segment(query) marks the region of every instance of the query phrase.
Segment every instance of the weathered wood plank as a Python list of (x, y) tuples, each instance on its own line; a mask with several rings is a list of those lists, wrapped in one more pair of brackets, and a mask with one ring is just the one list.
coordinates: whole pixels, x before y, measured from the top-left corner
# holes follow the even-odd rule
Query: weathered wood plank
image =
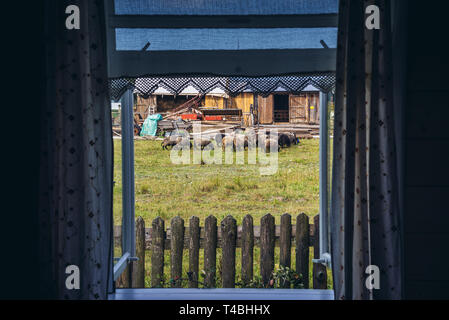
[(296, 232), (296, 238), (295, 236), (296, 244), (296, 272), (302, 276), (304, 286), (305, 290), (309, 288), (309, 248), (310, 244), (309, 239), (309, 220), (306, 214), (302, 213), (297, 217)]
[(135, 239), (136, 243), (136, 256), (138, 259), (137, 261), (133, 261), (131, 265), (131, 274), (132, 288), (145, 288), (145, 224), (143, 218), (139, 216), (136, 222), (135, 228), (136, 235)]
[(199, 218), (194, 216), (190, 218), (189, 225), (190, 226), (189, 231), (189, 239), (190, 237), (189, 246), (189, 288), (198, 288), (199, 272), (199, 263), (200, 235)]
[(260, 248), (260, 271), (263, 283), (265, 286), (269, 284), (274, 267), (274, 256), (275, 228), (275, 219), (270, 213), (261, 218)]
[(172, 241), (171, 242), (171, 255), (170, 253), (171, 261), (171, 279), (173, 287), (182, 287), (182, 266), (184, 243), (184, 220), (178, 216), (171, 220)]
[(164, 262), (165, 230), (165, 221), (158, 217), (152, 221), (152, 237), (151, 258), (151, 287), (162, 287), (163, 283)]
[(237, 229), (236, 220), (232, 216), (228, 216), (221, 222), (222, 242), (222, 284), (223, 288), (235, 288), (235, 267), (236, 247)]
[(204, 249), (204, 268), (205, 274), (204, 281), (205, 287), (211, 288), (215, 287), (216, 271), (216, 259), (217, 237), (217, 218), (211, 215), (205, 219), (205, 231), (204, 238), (205, 236)]
[(280, 235), (280, 265), (286, 267), (291, 268), (291, 247), (292, 241), (291, 243), (292, 236), (291, 215), (287, 214), (283, 214), (281, 218)]
[(253, 259), (254, 251), (253, 253), (254, 243), (254, 232), (253, 219), (251, 215), (247, 215), (243, 218), (242, 225), (242, 231), (241, 236), (242, 250), (241, 273), (242, 283), (245, 285), (249, 284), (253, 279)]
[(131, 275), (130, 271), (131, 269), (129, 265), (127, 265), (125, 269), (116, 281), (116, 288), (131, 288)]
[[(291, 215), (287, 214), (281, 215), (281, 224), (280, 229), (281, 227), (280, 238), (280, 260), (279, 264), (284, 267), (291, 268), (291, 251), (292, 241), (291, 243), (292, 234)], [(289, 288), (290, 286), (290, 282), (285, 282), (282, 287)]]
[[(321, 264), (314, 263), (313, 266), (313, 288), (316, 289), (326, 289), (327, 287), (327, 271), (325, 266)], [(317, 236), (314, 240), (314, 258), (319, 260), (320, 256), (319, 241), (319, 236)], [(314, 217), (314, 224), (315, 234), (319, 235), (319, 215), (318, 215)]]

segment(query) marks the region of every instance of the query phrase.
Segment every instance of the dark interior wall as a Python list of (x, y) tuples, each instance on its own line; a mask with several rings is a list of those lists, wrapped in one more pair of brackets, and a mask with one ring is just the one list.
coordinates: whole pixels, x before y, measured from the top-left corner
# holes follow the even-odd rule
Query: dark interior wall
[(407, 61), (406, 66), (407, 73), (403, 139), (402, 137), (404, 187), (403, 191), (404, 207), (404, 219), (405, 299), (430, 299), (449, 298), (449, 145), (449, 82), (447, 34), (449, 30), (447, 23), (448, 6), (446, 1), (407, 1), (408, 11), (406, 22), (408, 34), (406, 48)]
[[(3, 82), (3, 104), (8, 107), (2, 109), (2, 128), (9, 138), (4, 139), (2, 157), (3, 170), (2, 207), (2, 219), (0, 225), (0, 273), (2, 277), (0, 281), (0, 299), (24, 299), (37, 298), (39, 291), (39, 254), (37, 244), (38, 233), (37, 224), (37, 209), (39, 189), (40, 126), (41, 110), (45, 91), (45, 39), (43, 31), (46, 3), (41, 0), (29, 2), (25, 10), (22, 2), (9, 2), (3, 10), (10, 12), (2, 17), (3, 22), (9, 26), (14, 26), (14, 32), (6, 32), (4, 40), (12, 49), (3, 52), (3, 59), (9, 63), (3, 63), (3, 71), (9, 80)], [(32, 107), (18, 97), (23, 97), (25, 90), (28, 96), (33, 97)], [(25, 79), (29, 86), (16, 85)], [(22, 116), (19, 110), (23, 110), (27, 116)]]
[(275, 94), (274, 97), (274, 110), (288, 110), (289, 108), (289, 95), (287, 94)]

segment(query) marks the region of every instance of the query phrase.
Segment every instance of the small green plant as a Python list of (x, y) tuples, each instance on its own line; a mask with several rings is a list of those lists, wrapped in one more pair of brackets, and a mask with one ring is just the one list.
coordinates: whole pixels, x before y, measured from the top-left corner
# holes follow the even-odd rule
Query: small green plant
[(289, 288), (300, 289), (304, 288), (302, 276), (303, 275), (299, 274), (287, 267), (280, 266), (272, 275), (273, 286), (279, 288)]
[(302, 276), (294, 271), (287, 267), (280, 266), (277, 270), (273, 271), (273, 272), (268, 283), (264, 283), (261, 276), (256, 275), (253, 280), (246, 284), (239, 283), (240, 286), (244, 288), (287, 288), (300, 289), (304, 288)]
[(148, 194), (152, 193), (150, 191), (150, 186), (147, 184), (145, 184), (141, 186), (140, 189), (140, 194)]

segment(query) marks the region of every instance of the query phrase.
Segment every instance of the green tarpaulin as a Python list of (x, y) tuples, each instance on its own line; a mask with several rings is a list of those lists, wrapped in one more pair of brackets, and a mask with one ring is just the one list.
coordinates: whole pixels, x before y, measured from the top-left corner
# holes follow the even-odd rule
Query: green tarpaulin
[(140, 136), (156, 136), (157, 129), (158, 125), (158, 122), (163, 119), (161, 115), (159, 114), (152, 114), (154, 115), (149, 115), (144, 122), (140, 134)]

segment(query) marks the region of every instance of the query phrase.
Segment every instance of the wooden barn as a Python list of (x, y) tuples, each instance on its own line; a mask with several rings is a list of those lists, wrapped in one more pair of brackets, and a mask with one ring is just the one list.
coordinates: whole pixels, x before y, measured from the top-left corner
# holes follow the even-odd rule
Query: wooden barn
[[(242, 122), (244, 126), (249, 126), (257, 124), (268, 124), (272, 125), (281, 124), (319, 124), (320, 95), (320, 91), (312, 85), (308, 85), (299, 92), (279, 87), (266, 94), (262, 94), (253, 87), (245, 88), (231, 94), (219, 86), (213, 88), (209, 88), (205, 93), (198, 89), (197, 82), (193, 84), (185, 85), (180, 91), (174, 91), (172, 86), (168, 86), (163, 82), (157, 84), (155, 90), (150, 94), (143, 94), (137, 90), (135, 92), (135, 112), (144, 120), (148, 115), (156, 112), (164, 114), (178, 107), (199, 94), (204, 94), (199, 106), (206, 109), (216, 109), (220, 110), (227, 109), (241, 110)], [(142, 79), (141, 84), (146, 83), (147, 80)]]

